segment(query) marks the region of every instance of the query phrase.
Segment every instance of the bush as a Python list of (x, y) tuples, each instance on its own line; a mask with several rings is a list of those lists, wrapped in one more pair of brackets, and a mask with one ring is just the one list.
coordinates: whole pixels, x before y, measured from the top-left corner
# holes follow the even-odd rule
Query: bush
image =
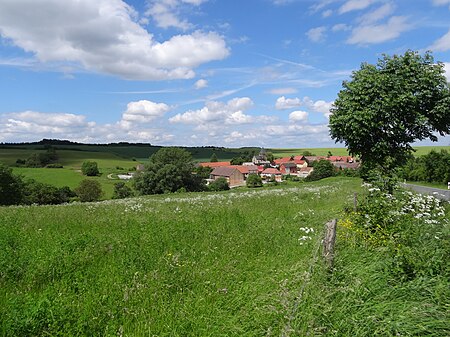
[(54, 164), (50, 164), (46, 165), (46, 168), (63, 168), (63, 165), (59, 163), (52, 163)]
[(114, 184), (114, 189), (112, 198), (115, 199), (120, 199), (129, 197), (133, 196), (133, 192), (131, 188), (123, 182), (119, 182), (119, 183)]
[(61, 188), (58, 188), (49, 184), (38, 182), (32, 179), (31, 179), (24, 182), (23, 193), (23, 203), (28, 204), (36, 204), (40, 205), (53, 204), (60, 204), (68, 202), (70, 198), (74, 196), (74, 192), (70, 190), (70, 188), (66, 186)]
[(0, 205), (10, 205), (19, 204), (22, 200), (22, 185), (23, 183), (20, 177), (13, 174), (11, 169), (4, 164), (0, 163)]
[(260, 176), (256, 174), (250, 174), (248, 175), (246, 183), (247, 187), (251, 188), (262, 187), (262, 180)]
[(314, 181), (322, 179), (328, 177), (334, 176), (336, 171), (334, 166), (330, 161), (326, 160), (322, 160), (315, 162), (313, 166), (315, 168), (314, 169), (310, 175), (306, 177), (306, 181)]
[(209, 189), (212, 191), (220, 191), (229, 190), (230, 188), (227, 180), (225, 179), (227, 178), (220, 177), (219, 178), (215, 180), (209, 184)]
[(80, 200), (80, 201), (85, 202), (98, 201), (101, 197), (103, 193), (100, 183), (96, 180), (88, 179), (84, 179), (86, 180), (81, 181), (79, 186), (75, 189), (75, 191)]
[(81, 169), (83, 175), (90, 176), (95, 176), (99, 175), (99, 172), (97, 162), (88, 161), (84, 161), (86, 162), (83, 162)]

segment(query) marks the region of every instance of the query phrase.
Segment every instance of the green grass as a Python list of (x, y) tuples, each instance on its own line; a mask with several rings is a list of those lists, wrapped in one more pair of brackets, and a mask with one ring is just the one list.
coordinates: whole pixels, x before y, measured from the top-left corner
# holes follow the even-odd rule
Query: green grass
[[(0, 322), (3, 336), (63, 336), (72, 335), (95, 336), (246, 336), (279, 335), (286, 331), (296, 297), (303, 286), (325, 222), (336, 215), (351, 198), (353, 192), (359, 190), (359, 179), (332, 178), (316, 183), (298, 183), (295, 187), (234, 191), (223, 193), (175, 194), (87, 204), (74, 204), (59, 206), (36, 206), (0, 208)], [(300, 227), (313, 227), (312, 240), (298, 241), (305, 234)]]

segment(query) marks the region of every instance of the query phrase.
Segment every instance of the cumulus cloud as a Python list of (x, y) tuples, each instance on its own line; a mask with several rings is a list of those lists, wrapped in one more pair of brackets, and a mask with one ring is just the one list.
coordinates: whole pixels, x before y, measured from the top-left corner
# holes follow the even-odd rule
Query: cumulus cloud
[(326, 27), (322, 26), (320, 27), (318, 27), (310, 29), (306, 34), (309, 39), (314, 42), (318, 42), (322, 41), (325, 37)]
[(195, 86), (196, 89), (202, 89), (207, 87), (208, 85), (208, 81), (204, 79), (198, 79), (200, 80), (196, 81)]
[(406, 17), (400, 16), (393, 16), (386, 23), (382, 24), (364, 24), (354, 28), (350, 37), (347, 41), (347, 43), (352, 44), (373, 44), (380, 43), (395, 39), (402, 33), (410, 29), (411, 27), (406, 21)]
[(165, 28), (175, 27), (183, 30), (187, 30), (193, 28), (193, 25), (186, 20), (180, 18), (180, 14), (181, 8), (185, 4), (196, 6), (198, 6), (207, 0), (153, 0), (149, 2), (148, 9), (145, 14), (153, 19), (158, 27)]
[(432, 44), (428, 49), (430, 49), (434, 51), (445, 51), (450, 50), (450, 29), (446, 34)]
[(122, 114), (122, 121), (130, 123), (147, 123), (152, 121), (162, 116), (171, 109), (170, 107), (164, 103), (157, 103), (150, 101), (144, 100), (137, 101), (128, 103), (126, 111)]
[(314, 101), (308, 97), (304, 97), (302, 103), (310, 109), (315, 112), (321, 113), (325, 115), (327, 117), (329, 116), (331, 107), (332, 107), (333, 103), (332, 101), (328, 102), (321, 100)]
[(300, 111), (294, 111), (289, 114), (289, 121), (293, 122), (306, 121), (307, 121), (308, 117), (308, 112), (302, 111), (298, 110)]
[(195, 124), (200, 127), (204, 127), (213, 124), (223, 125), (223, 123), (228, 124), (243, 124), (252, 122), (252, 117), (243, 112), (253, 107), (253, 101), (247, 97), (235, 98), (226, 103), (215, 101), (207, 102), (203, 108), (196, 110), (190, 110), (181, 114), (180, 113), (168, 119), (172, 123)]
[(284, 110), (293, 108), (297, 107), (301, 105), (301, 102), (299, 98), (294, 98), (292, 99), (286, 98), (283, 96), (282, 96), (278, 98), (275, 104), (275, 108), (278, 110)]
[[(65, 62), (78, 64), (88, 70), (118, 76), (126, 79), (143, 80), (185, 79), (194, 77), (194, 68), (209, 61), (222, 59), (228, 56), (229, 51), (223, 38), (215, 32), (206, 32), (196, 31), (191, 34), (173, 36), (165, 42), (156, 41), (152, 35), (136, 22), (137, 12), (122, 0), (67, 0), (63, 1), (53, 0), (30, 1), (26, 0), (9, 0), (0, 2), (0, 35), (26, 51), (34, 54), (40, 62)], [(27, 11), (23, 10), (26, 5)]]

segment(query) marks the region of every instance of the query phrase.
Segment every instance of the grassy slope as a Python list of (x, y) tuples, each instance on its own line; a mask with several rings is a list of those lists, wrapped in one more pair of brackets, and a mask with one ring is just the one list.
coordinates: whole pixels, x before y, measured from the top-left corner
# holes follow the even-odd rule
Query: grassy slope
[[(49, 335), (111, 335), (146, 336), (152, 335), (247, 336), (278, 335), (289, 328), (288, 319), (294, 307), (295, 299), (303, 285), (325, 221), (335, 216), (351, 198), (353, 192), (359, 190), (359, 179), (332, 178), (313, 184), (298, 184), (296, 189), (277, 188), (212, 194), (208, 193), (158, 196), (100, 203), (57, 206), (0, 208), (0, 322), (4, 336)], [(305, 234), (300, 227), (313, 227), (312, 240), (298, 241)]]

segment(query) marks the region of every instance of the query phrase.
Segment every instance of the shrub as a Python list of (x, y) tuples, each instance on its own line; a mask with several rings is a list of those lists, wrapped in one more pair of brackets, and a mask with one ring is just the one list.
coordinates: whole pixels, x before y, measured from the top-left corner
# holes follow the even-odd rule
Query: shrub
[(63, 168), (63, 165), (59, 163), (52, 163), (54, 164), (50, 164), (46, 165), (46, 168)]
[(119, 182), (119, 183), (114, 184), (114, 189), (112, 198), (115, 199), (120, 199), (129, 197), (133, 196), (133, 192), (131, 188), (123, 182)]
[(83, 162), (81, 169), (83, 175), (90, 176), (95, 176), (99, 175), (99, 172), (97, 162), (88, 161), (84, 161), (86, 162)]
[(248, 175), (246, 183), (247, 187), (251, 188), (262, 187), (262, 180), (260, 176), (256, 174), (250, 174)]
[(0, 205), (12, 205), (20, 203), (22, 199), (22, 180), (20, 177), (13, 174), (11, 169), (4, 164), (0, 163)]
[(80, 184), (75, 190), (76, 193), (80, 200), (80, 201), (85, 202), (98, 201), (101, 197), (103, 193), (100, 183), (96, 180), (88, 179), (84, 179), (84, 180), (80, 182)]
[(67, 186), (60, 188), (58, 188), (49, 184), (38, 182), (32, 179), (31, 179), (24, 182), (23, 193), (23, 203), (28, 204), (36, 204), (40, 205), (51, 204), (60, 204), (68, 202), (70, 198), (74, 196), (74, 193)]
[(229, 190), (230, 188), (227, 180), (223, 177), (219, 177), (219, 178), (215, 180), (209, 184), (209, 189), (212, 191), (220, 191)]
[(313, 166), (315, 168), (314, 169), (310, 175), (305, 179), (308, 181), (313, 181), (318, 180), (335, 175), (335, 168), (333, 164), (330, 161), (326, 160), (322, 160), (315, 162)]

